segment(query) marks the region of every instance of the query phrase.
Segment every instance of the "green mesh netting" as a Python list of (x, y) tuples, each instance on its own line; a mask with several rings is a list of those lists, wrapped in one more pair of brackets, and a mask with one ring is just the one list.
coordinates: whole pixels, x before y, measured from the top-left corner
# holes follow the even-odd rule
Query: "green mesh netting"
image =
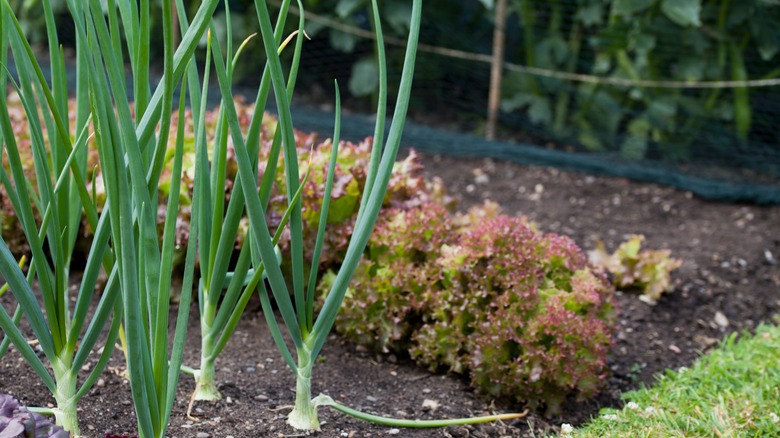
[[(775, 204), (780, 201), (780, 3), (767, 0), (507, 0), (505, 52), (497, 142), (484, 140), (496, 4), (499, 0), (426, 0), (414, 91), (404, 144), (429, 153), (495, 158), (672, 185), (709, 199)], [(312, 39), (305, 44), (294, 109), (298, 129), (332, 132), (332, 79), (338, 78), (349, 113), (344, 114), (343, 134), (354, 140), (372, 134), (372, 92), (376, 76), (370, 65), (375, 54), (373, 44), (362, 32), (371, 28), (365, 0), (302, 0), (307, 10), (307, 32)], [(408, 0), (381, 0), (387, 40), (390, 84), (398, 84)], [(254, 32), (250, 0), (231, 0), (236, 39)], [(256, 81), (262, 49), (251, 44), (244, 55), (246, 65), (238, 70), (247, 86)]]
[[(647, 160), (638, 161), (625, 159), (616, 154), (604, 153), (574, 153), (526, 144), (487, 140), (473, 135), (438, 129), (414, 123), (407, 123), (404, 135), (404, 144), (424, 153), (471, 157), (490, 157), (525, 164), (551, 166), (574, 171), (629, 178), (635, 180), (670, 185), (692, 192), (706, 199), (734, 202), (752, 202), (760, 204), (780, 204), (780, 189), (775, 178), (774, 184), (763, 184), (759, 182), (747, 182), (751, 178), (740, 178), (733, 168), (712, 168), (707, 175), (707, 169), (693, 169), (670, 165), (664, 162)], [(332, 132), (333, 126), (331, 115), (314, 110), (294, 109), (293, 114), (299, 129), (320, 132)], [(373, 121), (371, 117), (356, 115), (343, 116), (342, 137), (348, 139), (359, 139), (373, 134)], [(780, 163), (780, 158), (775, 154), (774, 163)]]
[[(780, 79), (780, 11), (778, 3), (759, 0), (604, 0), (508, 1), (504, 78), (502, 84), (499, 141), (486, 141), (483, 137), (488, 102), (490, 66), (486, 60), (492, 51), (494, 16), (485, 6), (496, 1), (430, 2), (423, 7), (427, 17), (420, 42), (434, 47), (420, 50), (411, 118), (403, 143), (424, 152), (465, 156), (483, 156), (672, 185), (712, 200), (780, 203)], [(314, 42), (305, 45), (306, 72), (315, 76), (337, 78), (353, 92), (366, 88), (354, 83), (361, 78), (353, 66), (373, 56), (372, 43), (346, 27), (332, 27), (332, 21), (359, 29), (370, 28), (365, 12), (356, 12), (346, 18), (327, 12), (311, 18)], [(332, 113), (303, 108), (295, 114), (299, 128), (329, 132), (332, 125)], [(357, 137), (370, 134), (370, 117), (345, 116), (344, 133)], [(390, 81), (398, 80), (393, 61), (394, 46), (390, 44)], [(461, 51), (451, 56), (443, 49)], [(366, 115), (372, 106), (365, 104)]]

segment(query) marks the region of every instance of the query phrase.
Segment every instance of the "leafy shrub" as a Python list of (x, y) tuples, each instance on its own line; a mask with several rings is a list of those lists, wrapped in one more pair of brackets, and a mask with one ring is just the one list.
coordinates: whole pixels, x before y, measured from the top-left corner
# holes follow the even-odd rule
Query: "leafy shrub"
[(0, 436), (10, 438), (68, 438), (70, 434), (50, 421), (44, 416), (39, 414), (30, 412), (27, 408), (19, 405), (18, 401), (11, 396), (6, 394), (0, 394)]
[[(415, 360), (433, 370), (445, 369), (470, 376), (473, 385), (486, 394), (512, 398), (533, 407), (546, 406), (548, 414), (556, 413), (565, 397), (570, 394), (583, 398), (596, 393), (606, 377), (606, 358), (614, 329), (613, 290), (605, 277), (592, 270), (583, 254), (572, 240), (562, 236), (542, 234), (524, 219), (499, 214), (494, 204), (472, 209), (466, 215), (451, 216), (438, 204), (428, 204), (408, 209), (394, 208), (383, 212), (349, 291), (350, 306), (344, 307), (336, 329), (353, 341), (384, 351), (408, 351)], [(326, 291), (333, 277), (325, 277), (320, 287)]]
[(593, 264), (609, 272), (613, 277), (614, 284), (620, 288), (637, 288), (643, 291), (640, 299), (650, 304), (655, 304), (664, 292), (672, 292), (671, 272), (682, 265), (682, 261), (670, 257), (671, 252), (667, 250), (641, 250), (642, 243), (646, 238), (642, 235), (632, 235), (629, 240), (621, 244), (619, 248), (612, 254), (608, 254), (605, 249), (603, 243), (598, 242), (597, 249), (589, 253), (590, 260)]
[[(529, 66), (564, 72), (583, 73), (605, 78), (662, 81), (720, 81), (774, 76), (780, 50), (776, 31), (780, 18), (777, 8), (762, 0), (727, 2), (712, 0), (673, 0), (549, 2), (515, 1), (523, 41), (507, 56)], [(510, 72), (505, 82), (503, 106), (506, 111), (522, 110), (528, 121), (541, 128), (545, 134), (568, 140), (575, 139), (589, 150), (602, 151), (617, 145), (617, 152), (630, 159), (661, 157), (667, 159), (712, 158), (712, 148), (695, 148), (699, 139), (715, 132), (722, 136), (717, 142), (723, 148), (745, 142), (753, 129), (771, 129), (760, 116), (761, 106), (752, 103), (748, 88), (687, 90), (644, 87), (616, 87), (599, 84), (572, 83)], [(759, 102), (758, 92), (752, 98)]]

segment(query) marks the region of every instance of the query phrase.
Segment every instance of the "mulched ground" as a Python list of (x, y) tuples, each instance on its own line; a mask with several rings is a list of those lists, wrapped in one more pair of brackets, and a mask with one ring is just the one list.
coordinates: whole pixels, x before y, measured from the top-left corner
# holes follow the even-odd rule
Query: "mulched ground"
[[(721, 204), (699, 200), (691, 194), (660, 186), (488, 160), (423, 156), (427, 177), (441, 177), (451, 194), (460, 197), (463, 210), (488, 198), (498, 202), (508, 214), (527, 215), (545, 231), (570, 235), (586, 250), (602, 239), (611, 251), (630, 234), (645, 234), (648, 248), (672, 250), (673, 256), (685, 262), (674, 275), (676, 290), (652, 308), (640, 301), (634, 293), (619, 294), (620, 325), (610, 363), (612, 374), (602, 394), (586, 402), (567, 402), (563, 416), (550, 419), (534, 414), (507, 424), (428, 430), (395, 430), (358, 421), (321, 408), (322, 431), (315, 437), (376, 437), (390, 435), (417, 437), (514, 437), (556, 433), (561, 423), (580, 424), (606, 406), (620, 406), (620, 393), (651, 382), (657, 373), (687, 365), (730, 332), (748, 330), (763, 322), (770, 322), (780, 307), (780, 268), (774, 260), (780, 257), (780, 208)], [(306, 436), (287, 427), (284, 418), (293, 399), (294, 380), (273, 346), (255, 301), (219, 361), (217, 375), (224, 398), (220, 403), (196, 403), (197, 423), (187, 419), (184, 414), (194, 383), (183, 375), (169, 433), (169, 437), (247, 437)], [(314, 370), (313, 393), (324, 392), (355, 408), (385, 415), (412, 418), (463, 417), (493, 411), (519, 411), (524, 407), (507, 405), (498, 400), (482, 400), (457, 376), (432, 375), (402, 357), (377, 355), (360, 350), (333, 335)], [(128, 384), (120, 376), (122, 360), (116, 353), (111, 370), (80, 404), (82, 432), (88, 437), (103, 437), (104, 433), (134, 434), (135, 425)], [(0, 364), (0, 391), (11, 393), (27, 405), (45, 405), (52, 401), (27, 365), (14, 350)], [(191, 348), (184, 363), (197, 366), (198, 323), (192, 318), (189, 332)], [(422, 407), (425, 400), (437, 401), (440, 407), (434, 411)], [(8, 295), (0, 300), (9, 309)]]

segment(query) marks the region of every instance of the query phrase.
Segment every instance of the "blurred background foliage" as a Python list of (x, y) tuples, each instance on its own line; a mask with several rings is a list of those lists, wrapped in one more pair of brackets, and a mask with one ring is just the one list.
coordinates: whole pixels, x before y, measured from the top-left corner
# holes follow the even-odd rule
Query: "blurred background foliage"
[[(778, 137), (777, 119), (780, 112), (780, 87), (756, 88), (667, 88), (610, 84), (611, 79), (657, 81), (737, 81), (780, 77), (780, 0), (508, 0), (505, 61), (557, 72), (583, 74), (602, 79), (596, 83), (567, 80), (506, 70), (502, 88), (502, 124), (504, 135), (535, 144), (554, 144), (565, 150), (589, 152), (609, 152), (627, 159), (653, 159), (674, 162), (718, 162), (777, 175)], [(347, 87), (354, 106), (368, 108), (376, 89), (377, 73), (371, 41), (358, 34), (360, 30), (370, 30), (369, 0), (301, 0), (309, 18), (306, 29), (311, 40), (304, 45), (301, 94), (327, 106), (333, 95), (328, 87), (334, 77)], [(478, 134), (483, 131), (489, 83), (489, 65), (485, 61), (459, 59), (422, 52), (416, 77), (413, 113), (446, 128)], [(424, 7), (422, 43), (482, 55), (491, 54), (496, 0), (427, 0)], [(405, 35), (411, 6), (407, 0), (380, 0), (386, 36), (400, 38)], [(254, 18), (254, 0), (230, 0), (233, 34), (239, 41), (257, 31)], [(30, 38), (43, 42), (43, 21), (39, 0), (11, 0)], [(247, 84), (257, 80), (265, 58), (257, 47), (249, 46), (253, 56), (244, 56), (235, 76)], [(389, 77), (399, 76), (403, 53), (401, 45), (388, 45)], [(65, 0), (51, 0), (56, 10), (65, 10)], [(63, 42), (68, 43), (68, 23), (62, 23)], [(159, 8), (161, 0), (150, 0), (150, 8)], [(281, 0), (268, 0), (269, 5), (277, 7)], [(220, 38), (223, 44), (226, 35), (223, 23)], [(227, 13), (222, 5), (218, 14)]]

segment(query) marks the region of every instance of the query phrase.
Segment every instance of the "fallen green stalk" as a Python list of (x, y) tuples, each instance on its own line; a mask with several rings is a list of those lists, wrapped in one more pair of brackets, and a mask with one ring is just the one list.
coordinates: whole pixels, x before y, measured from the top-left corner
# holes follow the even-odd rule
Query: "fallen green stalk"
[(333, 400), (331, 397), (324, 395), (319, 395), (312, 400), (312, 404), (316, 406), (327, 406), (346, 414), (360, 419), (380, 424), (397, 427), (412, 428), (435, 428), (462, 425), (477, 424), (498, 421), (503, 421), (519, 419), (527, 415), (527, 410), (521, 413), (491, 415), (485, 416), (454, 419), (434, 420), (404, 420), (369, 414), (350, 408)]

